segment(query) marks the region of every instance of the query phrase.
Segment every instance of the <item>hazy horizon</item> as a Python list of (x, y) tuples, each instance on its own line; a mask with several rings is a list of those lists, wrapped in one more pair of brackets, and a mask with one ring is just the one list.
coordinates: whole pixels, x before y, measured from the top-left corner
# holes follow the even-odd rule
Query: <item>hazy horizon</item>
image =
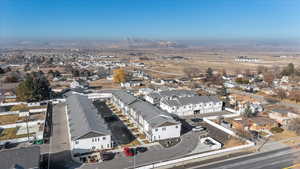
[(201, 1), (193, 0), (180, 1), (182, 0), (150, 1), (143, 0), (105, 1), (82, 1), (78, 0), (70, 1), (61, 1), (57, 0), (47, 1), (30, 0), (26, 1), (18, 1), (2, 0), (0, 3), (0, 37), (3, 40), (15, 39), (24, 40), (28, 39), (55, 40), (59, 39), (74, 40), (97, 40), (101, 39), (110, 40), (120, 40), (130, 37), (160, 40), (207, 40), (260, 40), (300, 39), (300, 12), (299, 14), (300, 1), (288, 1), (276, 0), (268, 1), (254, 0), (250, 1), (240, 0), (233, 1), (215, 0), (205, 0)]

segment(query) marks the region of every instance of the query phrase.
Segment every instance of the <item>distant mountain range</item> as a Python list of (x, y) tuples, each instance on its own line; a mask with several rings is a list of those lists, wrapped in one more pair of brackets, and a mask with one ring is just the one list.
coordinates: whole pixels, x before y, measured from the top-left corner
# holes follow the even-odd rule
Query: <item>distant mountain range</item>
[(184, 48), (195, 48), (211, 50), (256, 50), (287, 51), (300, 51), (300, 40), (171, 40), (153, 40), (138, 38), (127, 38), (123, 40), (0, 40), (0, 48), (159, 48), (181, 49)]

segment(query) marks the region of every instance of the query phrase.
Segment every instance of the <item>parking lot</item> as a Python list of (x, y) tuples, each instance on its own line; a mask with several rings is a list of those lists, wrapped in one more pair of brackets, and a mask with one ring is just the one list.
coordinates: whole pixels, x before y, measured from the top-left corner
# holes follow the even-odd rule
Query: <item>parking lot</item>
[(94, 102), (95, 107), (98, 109), (98, 113), (104, 118), (112, 132), (112, 137), (117, 146), (118, 145), (128, 144), (134, 140), (135, 140), (135, 136), (133, 136), (126, 126), (119, 119), (111, 110), (106, 104), (105, 101), (100, 101), (98, 100)]
[[(211, 126), (211, 125), (207, 123), (202, 120), (203, 119), (201, 118), (206, 116), (200, 116), (202, 117), (197, 116), (192, 116), (190, 117), (186, 117), (182, 120), (186, 122), (182, 123), (186, 125), (186, 128), (189, 128), (189, 130), (193, 130), (191, 129), (195, 126), (201, 126), (207, 129), (208, 134), (207, 136), (212, 138), (219, 142), (223, 145), (224, 145), (230, 136), (230, 135), (221, 130), (216, 128), (217, 127)], [(193, 119), (200, 119), (200, 121), (198, 122), (194, 122)]]

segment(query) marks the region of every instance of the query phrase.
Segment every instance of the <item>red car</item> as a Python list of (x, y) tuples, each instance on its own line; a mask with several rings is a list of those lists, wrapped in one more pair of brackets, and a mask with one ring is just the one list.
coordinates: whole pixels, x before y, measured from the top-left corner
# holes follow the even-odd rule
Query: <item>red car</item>
[(124, 154), (127, 156), (134, 156), (134, 150), (132, 148), (126, 147), (123, 149)]

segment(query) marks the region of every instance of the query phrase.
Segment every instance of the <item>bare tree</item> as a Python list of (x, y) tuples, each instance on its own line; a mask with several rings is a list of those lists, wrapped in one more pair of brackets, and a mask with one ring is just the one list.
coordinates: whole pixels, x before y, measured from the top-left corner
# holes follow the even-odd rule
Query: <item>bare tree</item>
[(300, 102), (300, 90), (292, 90), (294, 91), (290, 92), (289, 99), (293, 100), (297, 102)]
[(273, 82), (273, 81), (275, 78), (274, 74), (270, 72), (265, 72), (264, 75), (264, 80), (267, 84), (268, 83), (269, 86), (271, 86)]
[(187, 77), (191, 78), (196, 76), (199, 75), (200, 71), (198, 68), (192, 67), (185, 67), (183, 70), (183, 71)]
[(298, 134), (300, 134), (300, 118), (294, 118), (296, 119), (292, 119), (289, 123), (288, 125), (288, 129), (293, 131), (297, 133)]
[(258, 66), (257, 69), (257, 73), (259, 74), (264, 73), (268, 71), (268, 68), (264, 66)]
[(277, 95), (281, 100), (287, 97), (287, 94), (285, 90), (283, 89), (277, 89), (276, 92)]
[(247, 76), (248, 77), (252, 75), (250, 69), (246, 69), (244, 73), (246, 77)]

